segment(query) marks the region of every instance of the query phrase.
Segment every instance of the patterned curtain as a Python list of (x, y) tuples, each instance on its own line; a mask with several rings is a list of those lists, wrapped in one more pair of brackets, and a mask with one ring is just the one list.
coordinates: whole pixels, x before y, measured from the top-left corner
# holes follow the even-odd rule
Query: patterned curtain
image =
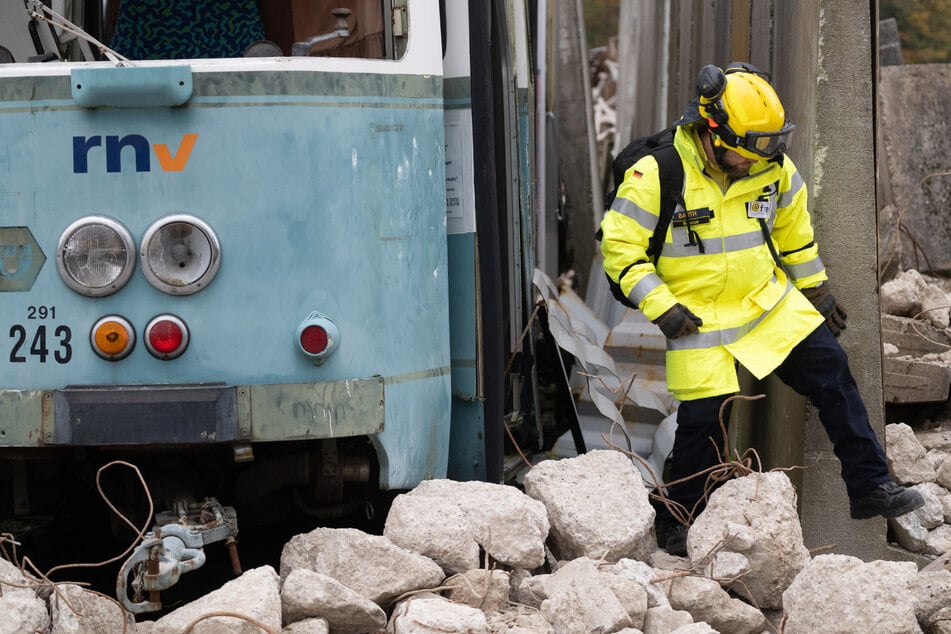
[(249, 44), (266, 37), (255, 0), (122, 0), (110, 47), (133, 60), (158, 59), (181, 59), (241, 57)]

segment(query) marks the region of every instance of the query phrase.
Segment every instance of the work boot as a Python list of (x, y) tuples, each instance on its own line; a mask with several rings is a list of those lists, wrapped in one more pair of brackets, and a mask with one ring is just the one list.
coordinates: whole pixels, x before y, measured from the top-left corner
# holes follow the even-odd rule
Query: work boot
[(687, 549), (686, 544), (688, 532), (688, 527), (679, 523), (672, 526), (667, 535), (665, 550), (671, 555), (681, 557), (687, 556)]
[(889, 479), (864, 497), (850, 499), (850, 514), (853, 519), (867, 519), (876, 516), (891, 518), (903, 515), (923, 506), (925, 502), (922, 496), (917, 491), (903, 488)]

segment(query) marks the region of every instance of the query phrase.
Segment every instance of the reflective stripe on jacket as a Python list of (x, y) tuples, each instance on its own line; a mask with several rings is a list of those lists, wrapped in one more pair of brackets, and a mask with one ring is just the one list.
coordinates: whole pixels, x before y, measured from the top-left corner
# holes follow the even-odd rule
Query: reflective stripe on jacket
[[(738, 392), (735, 360), (760, 379), (772, 372), (798, 343), (824, 320), (798, 289), (813, 287), (827, 279), (814, 239), (807, 203), (807, 187), (791, 160), (756, 162), (747, 176), (731, 182), (725, 193), (704, 171), (704, 161), (693, 126), (678, 128), (674, 143), (684, 166), (683, 206), (678, 206), (656, 266), (645, 252), (658, 220), (660, 197), (657, 162), (647, 155), (629, 169), (611, 208), (602, 219), (604, 269), (648, 319), (654, 320), (678, 302), (704, 320), (699, 333), (667, 341), (667, 387), (682, 401)], [(756, 215), (762, 215), (784, 267), (776, 266)]]

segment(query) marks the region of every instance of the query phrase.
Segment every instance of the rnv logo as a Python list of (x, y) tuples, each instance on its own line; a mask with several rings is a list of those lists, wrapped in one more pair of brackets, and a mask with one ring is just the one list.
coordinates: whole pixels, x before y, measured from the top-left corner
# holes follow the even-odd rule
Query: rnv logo
[[(179, 172), (184, 170), (198, 137), (195, 133), (184, 134), (174, 154), (166, 144), (150, 144), (144, 136), (137, 134), (132, 134), (121, 137), (114, 135), (105, 135), (105, 155), (106, 173), (117, 173), (122, 171), (122, 152), (124, 148), (132, 148), (136, 172), (151, 172), (151, 150), (153, 150), (163, 172)], [(73, 136), (73, 173), (88, 173), (90, 155), (96, 156), (102, 153), (103, 138), (100, 134), (91, 137)]]

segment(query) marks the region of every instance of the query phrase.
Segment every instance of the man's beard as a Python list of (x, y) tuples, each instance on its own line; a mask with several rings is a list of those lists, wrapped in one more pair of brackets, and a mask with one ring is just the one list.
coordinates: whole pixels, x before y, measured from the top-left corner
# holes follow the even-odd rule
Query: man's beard
[(723, 145), (714, 147), (714, 157), (719, 168), (729, 177), (733, 179), (737, 179), (747, 176), (749, 173), (749, 166), (742, 166), (730, 165), (725, 162), (723, 158), (728, 150)]

